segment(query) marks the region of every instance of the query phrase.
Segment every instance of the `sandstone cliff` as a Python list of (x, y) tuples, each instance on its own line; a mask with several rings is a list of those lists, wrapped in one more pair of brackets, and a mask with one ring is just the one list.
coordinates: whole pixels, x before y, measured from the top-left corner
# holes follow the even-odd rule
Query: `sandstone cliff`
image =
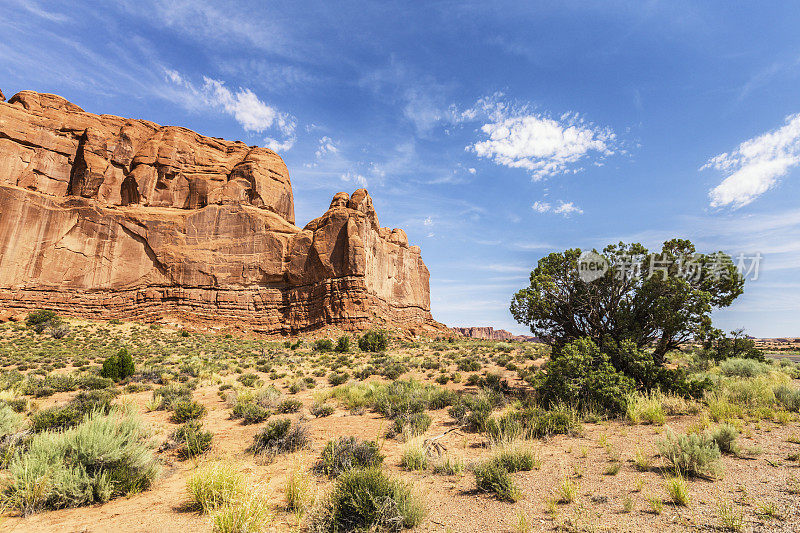
[(288, 171), (282, 159), (272, 150), (200, 135), (184, 128), (160, 126), (151, 122), (89, 113), (58, 96), (25, 91), (0, 104), (0, 308), (15, 310), (46, 307), (71, 315), (99, 318), (173, 319), (222, 325), (242, 325), (264, 333), (290, 333), (332, 324), (354, 330), (382, 320), (406, 328), (440, 327), (430, 317), (429, 275), (417, 246), (410, 246), (403, 230), (381, 228), (367, 190), (336, 194), (327, 212), (302, 229), (294, 225), (294, 203)]
[(492, 327), (453, 327), (452, 330), (456, 333), (463, 336), (472, 338), (481, 339), (503, 341), (513, 340), (518, 341), (538, 342), (538, 338), (526, 335), (516, 335), (506, 330), (501, 329), (496, 330)]

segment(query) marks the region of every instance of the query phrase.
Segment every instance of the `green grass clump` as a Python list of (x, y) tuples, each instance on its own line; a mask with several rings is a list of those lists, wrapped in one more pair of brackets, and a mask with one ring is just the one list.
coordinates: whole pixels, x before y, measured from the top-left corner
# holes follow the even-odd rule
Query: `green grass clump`
[(730, 377), (751, 378), (763, 374), (769, 373), (771, 369), (770, 365), (753, 359), (735, 358), (731, 358), (722, 362), (719, 367), (721, 373), (725, 376)]
[(660, 394), (656, 393), (650, 394), (632, 393), (627, 395), (626, 402), (626, 410), (625, 417), (628, 422), (635, 424), (646, 424), (663, 425), (666, 419)]
[(721, 469), (720, 456), (720, 450), (717, 444), (709, 434), (689, 434), (677, 435), (668, 429), (666, 440), (658, 442), (659, 452), (674, 470), (679, 474), (689, 476), (716, 475)]
[(189, 498), (188, 507), (203, 513), (209, 513), (224, 505), (240, 500), (246, 492), (246, 481), (243, 475), (237, 471), (233, 465), (221, 462), (202, 464), (192, 472), (187, 481), (186, 488)]
[(415, 437), (421, 435), (430, 427), (432, 420), (428, 413), (412, 413), (400, 416), (394, 419), (387, 433), (387, 437), (393, 437), (397, 435), (405, 435), (411, 437)]
[(420, 440), (419, 439), (415, 439), (410, 441), (403, 447), (400, 466), (403, 468), (411, 471), (424, 470), (428, 467), (428, 458)]
[(25, 424), (25, 416), (15, 412), (9, 405), (0, 405), (0, 442), (6, 437), (15, 434), (23, 428)]
[(433, 464), (432, 469), (435, 474), (450, 475), (459, 475), (463, 474), (465, 467), (463, 459), (456, 457), (448, 456), (442, 458)]
[(331, 477), (335, 477), (348, 470), (376, 467), (382, 463), (384, 457), (379, 451), (378, 445), (373, 441), (360, 441), (354, 437), (341, 437), (337, 440), (329, 440), (314, 468), (317, 472)]
[(257, 403), (249, 401), (243, 401), (241, 402), (237, 402), (232, 411), (231, 418), (241, 418), (244, 424), (253, 424), (261, 422), (267, 419), (270, 415), (269, 411)]
[(495, 494), (500, 501), (516, 502), (522, 496), (509, 472), (500, 462), (493, 460), (489, 460), (474, 467), (474, 473), (478, 490), (496, 493)]
[(786, 410), (796, 412), (800, 411), (800, 389), (796, 389), (785, 385), (781, 385), (774, 388), (774, 394), (777, 402), (783, 406)]
[(689, 502), (688, 491), (686, 481), (681, 475), (668, 479), (665, 486), (670, 499), (675, 505), (682, 506), (687, 506)]
[(137, 418), (113, 412), (107, 415), (95, 411), (78, 426), (61, 432), (45, 432), (35, 435), (26, 448), (15, 453), (8, 466), (10, 481), (4, 496), (11, 506), (26, 515), (44, 509), (54, 509), (79, 506), (105, 502), (116, 496), (137, 492), (148, 488), (158, 473), (158, 463), (152, 452), (147, 435)]
[(421, 522), (425, 513), (424, 507), (408, 485), (393, 479), (377, 468), (350, 470), (339, 476), (331, 493), (312, 517), (312, 530), (320, 532), (373, 531), (396, 531), (406, 528), (413, 528)]
[(173, 434), (173, 439), (178, 443), (178, 454), (180, 457), (187, 458), (195, 457), (204, 453), (210, 449), (213, 438), (213, 433), (209, 431), (204, 430), (201, 422), (193, 420), (179, 427)]
[(242, 497), (219, 508), (212, 516), (213, 532), (218, 533), (260, 533), (264, 531), (273, 531), (271, 524), (274, 518), (269, 509), (268, 502), (261, 494), (253, 493), (247, 493)]

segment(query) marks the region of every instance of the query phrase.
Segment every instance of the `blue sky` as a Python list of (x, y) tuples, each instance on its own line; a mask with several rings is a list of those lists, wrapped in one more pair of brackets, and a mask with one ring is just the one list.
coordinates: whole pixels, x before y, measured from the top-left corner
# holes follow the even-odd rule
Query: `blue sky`
[(489, 325), (524, 333), (507, 312), (511, 294), (526, 285), (528, 274), (541, 256), (570, 247), (595, 248), (621, 240), (641, 242), (653, 249), (672, 236), (691, 238), (701, 250), (763, 256), (757, 280), (748, 281), (744, 297), (714, 317), (722, 328), (744, 327), (755, 336), (800, 335), (800, 117), (800, 11), (791, 3), (665, 2), (248, 2), (156, 0), (69, 3), (6, 1), (0, 21), (0, 87), (8, 97), (23, 88), (60, 94), (88, 110), (189, 127), (202, 133), (275, 148), (286, 160), (293, 184), (299, 226), (324, 212), (333, 194), (366, 186), (373, 197), (382, 225), (404, 228), (430, 268), (433, 316), (449, 325)]

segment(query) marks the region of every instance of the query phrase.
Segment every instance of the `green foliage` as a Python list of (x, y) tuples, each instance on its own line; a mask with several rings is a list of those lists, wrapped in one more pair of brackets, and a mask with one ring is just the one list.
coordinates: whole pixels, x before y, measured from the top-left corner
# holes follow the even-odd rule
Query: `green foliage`
[(494, 460), (490, 460), (475, 466), (474, 473), (478, 490), (495, 493), (498, 499), (502, 501), (515, 502), (522, 496), (509, 472), (500, 462)]
[(6, 437), (14, 434), (21, 430), (24, 426), (25, 418), (23, 415), (17, 413), (10, 407), (6, 405), (0, 405), (0, 442), (2, 442)]
[(291, 413), (298, 412), (302, 406), (302, 402), (300, 400), (288, 398), (279, 403), (276, 409), (278, 413)]
[(324, 532), (375, 531), (396, 531), (417, 526), (424, 516), (424, 507), (414, 496), (409, 486), (388, 476), (377, 468), (349, 470), (337, 479), (331, 494), (312, 519), (313, 531)]
[(349, 336), (343, 335), (338, 338), (336, 344), (335, 351), (341, 353), (346, 353), (350, 351), (350, 347), (351, 341)]
[(307, 429), (303, 425), (292, 424), (290, 419), (276, 419), (271, 421), (258, 433), (254, 437), (254, 442), (250, 449), (255, 453), (265, 453), (271, 455), (294, 452), (309, 446), (309, 439)]
[(17, 452), (9, 463), (10, 482), (5, 491), (5, 496), (10, 505), (24, 514), (29, 514), (40, 510), (79, 506), (105, 502), (117, 496), (147, 489), (158, 473), (158, 465), (147, 439), (147, 435), (137, 418), (112, 413), (107, 416), (96, 411), (77, 427), (60, 432), (46, 432), (35, 435), (26, 448)]
[(387, 432), (389, 438), (402, 434), (413, 437), (421, 435), (430, 427), (432, 420), (430, 416), (426, 413), (411, 413), (399, 416), (393, 420), (392, 424)]
[(332, 351), (334, 347), (333, 342), (329, 339), (319, 339), (314, 342), (313, 347), (314, 351), (324, 352), (328, 352)]
[(786, 409), (790, 411), (796, 412), (800, 411), (800, 389), (796, 389), (785, 385), (782, 385), (774, 388), (774, 394), (777, 401)]
[(337, 440), (331, 440), (327, 442), (314, 468), (316, 472), (332, 477), (336, 477), (348, 470), (374, 467), (378, 467), (383, 461), (384, 457), (379, 451), (377, 443), (373, 441), (360, 441), (354, 437), (341, 437)]
[(310, 410), (312, 415), (318, 418), (326, 417), (332, 415), (335, 411), (334, 407), (330, 405), (324, 404), (314, 404)]
[(190, 498), (188, 507), (195, 509), (203, 513), (209, 513), (225, 505), (241, 499), (246, 490), (246, 481), (243, 475), (236, 471), (235, 467), (231, 464), (219, 462), (205, 464), (200, 466), (192, 472), (187, 481), (186, 490)]
[(746, 337), (742, 329), (732, 331), (729, 336), (725, 335), (722, 331), (716, 328), (711, 328), (702, 334), (701, 340), (703, 348), (701, 354), (704, 358), (713, 360), (718, 362), (733, 358), (751, 359), (764, 362), (766, 359), (762, 351), (756, 347), (754, 340)]
[(536, 407), (531, 407), (520, 410), (512, 410), (497, 418), (493, 417), (488, 419), (484, 425), (484, 430), (492, 442), (506, 442), (521, 438), (542, 438), (557, 434), (575, 434), (580, 428), (578, 415), (575, 409), (563, 404), (555, 405), (551, 410), (546, 410)]
[(428, 458), (426, 453), (420, 442), (416, 439), (409, 442), (403, 447), (401, 458), (400, 466), (405, 469), (411, 471), (417, 471), (426, 470), (428, 463)]
[[(690, 240), (673, 239), (664, 243), (660, 253), (651, 253), (640, 244), (608, 245), (602, 254), (609, 267), (600, 278), (589, 282), (582, 280), (579, 271), (580, 249), (571, 249), (542, 258), (530, 277), (530, 286), (515, 293), (509, 310), (517, 321), (530, 327), (532, 332), (557, 348), (588, 336), (605, 353), (605, 343), (629, 341), (638, 349), (654, 345), (654, 361), (657, 366), (663, 366), (666, 354), (694, 335), (707, 331), (711, 323), (710, 315), (713, 309), (729, 306), (743, 291), (744, 280), (729, 256), (721, 252), (710, 254), (698, 254)], [(640, 268), (627, 268), (636, 257), (641, 258)], [(686, 270), (684, 266), (696, 268), (697, 275)], [(689, 257), (691, 261), (689, 266), (683, 260)]]
[(368, 330), (358, 339), (359, 348), (365, 352), (379, 352), (384, 351), (387, 349), (389, 341), (388, 333), (382, 330)]
[(770, 365), (753, 359), (737, 358), (731, 358), (723, 361), (720, 365), (720, 372), (724, 375), (730, 377), (738, 377), (749, 378), (764, 374), (769, 373), (771, 369)]
[(232, 418), (241, 418), (245, 425), (257, 423), (264, 421), (270, 416), (269, 410), (268, 410), (257, 403), (250, 401), (244, 401), (236, 403), (232, 411)]
[(188, 421), (195, 420), (205, 416), (207, 409), (201, 404), (194, 400), (182, 400), (184, 401), (179, 401), (174, 404), (171, 419), (174, 423), (184, 423)]
[(565, 346), (556, 354), (554, 353), (544, 372), (537, 377), (537, 393), (543, 405), (548, 406), (564, 403), (585, 410), (600, 410), (613, 414), (624, 413), (626, 406), (625, 397), (635, 389), (633, 379), (616, 370), (606, 354), (602, 353), (594, 342), (587, 338), (581, 338)]
[(739, 434), (738, 430), (733, 426), (729, 424), (721, 424), (709, 432), (711, 437), (722, 453), (731, 454), (736, 454), (739, 450), (736, 440)]
[(211, 447), (213, 436), (212, 432), (204, 430), (201, 422), (194, 420), (180, 426), (173, 434), (173, 438), (178, 444), (178, 454), (180, 457), (187, 458), (195, 457), (204, 453)]
[(721, 470), (720, 457), (720, 449), (710, 434), (685, 434), (677, 435), (668, 429), (666, 439), (657, 443), (659, 452), (674, 470), (681, 475), (695, 476), (706, 475), (715, 475)]
[(105, 378), (111, 379), (115, 381), (121, 381), (134, 374), (135, 370), (133, 360), (126, 348), (122, 348), (117, 354), (108, 357), (103, 363), (100, 375)]
[(39, 309), (29, 313), (26, 318), (26, 324), (28, 328), (32, 329), (37, 333), (41, 333), (50, 327), (56, 326), (61, 324), (61, 319), (54, 311), (50, 310)]
[(332, 386), (336, 386), (344, 384), (349, 378), (349, 374), (346, 372), (339, 373), (333, 372), (327, 376), (328, 381)]
[(108, 413), (111, 407), (111, 402), (116, 392), (104, 389), (95, 391), (81, 392), (67, 404), (62, 406), (56, 406), (38, 411), (31, 415), (32, 427), (33, 432), (40, 432), (48, 430), (66, 429), (77, 425), (89, 414), (95, 412)]

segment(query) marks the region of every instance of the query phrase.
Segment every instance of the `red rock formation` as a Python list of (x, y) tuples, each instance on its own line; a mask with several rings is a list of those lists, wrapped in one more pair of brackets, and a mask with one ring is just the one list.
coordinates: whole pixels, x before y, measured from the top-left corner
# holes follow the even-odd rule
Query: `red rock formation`
[(532, 342), (539, 341), (536, 337), (525, 335), (516, 335), (506, 330), (496, 330), (492, 327), (453, 327), (452, 330), (458, 334), (463, 336), (472, 338), (502, 341), (514, 340), (517, 341), (528, 341)]
[(302, 229), (294, 225), (294, 204), (288, 172), (281, 158), (271, 150), (199, 135), (185, 128), (160, 126), (151, 122), (87, 113), (61, 97), (25, 91), (0, 104), (0, 307), (15, 310), (43, 307), (85, 317), (153, 320), (164, 317), (211, 324), (243, 324), (265, 333), (287, 333), (334, 324), (344, 328), (362, 328), (380, 319), (410, 329), (440, 328), (429, 313), (429, 275), (416, 246), (409, 247), (404, 231), (381, 228), (367, 190), (336, 194), (328, 211)]

